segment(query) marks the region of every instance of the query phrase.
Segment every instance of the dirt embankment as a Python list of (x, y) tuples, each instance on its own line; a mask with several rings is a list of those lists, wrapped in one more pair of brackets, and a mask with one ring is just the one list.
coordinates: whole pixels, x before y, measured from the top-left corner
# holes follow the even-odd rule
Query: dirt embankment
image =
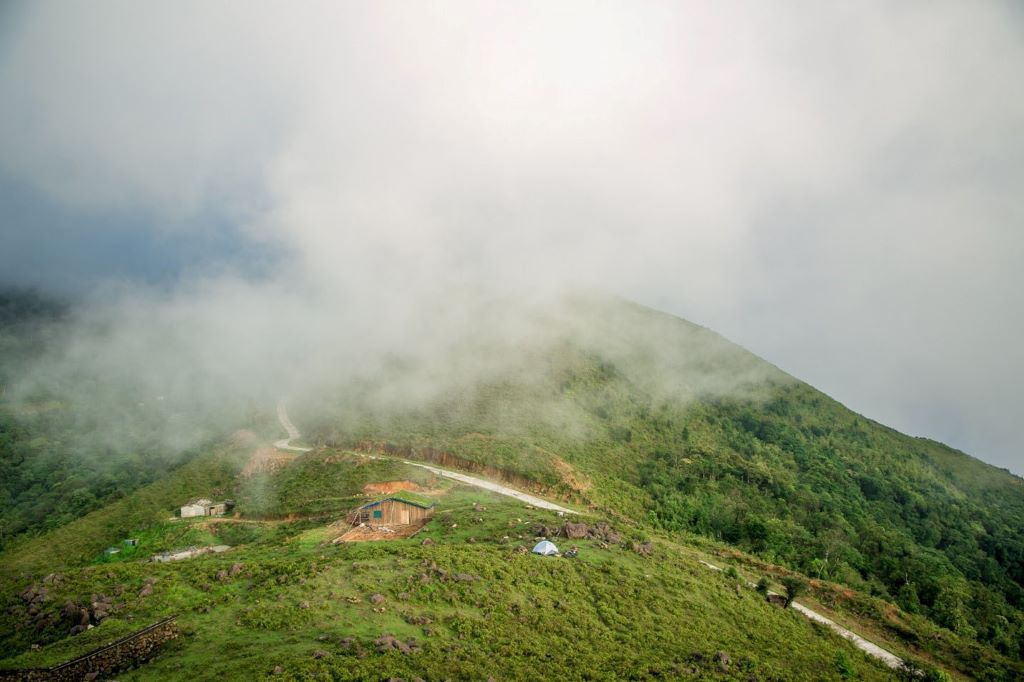
[(366, 494), (389, 494), (401, 491), (405, 491), (418, 492), (422, 490), (419, 486), (411, 481), (403, 480), (397, 481), (388, 481), (367, 483), (362, 490)]

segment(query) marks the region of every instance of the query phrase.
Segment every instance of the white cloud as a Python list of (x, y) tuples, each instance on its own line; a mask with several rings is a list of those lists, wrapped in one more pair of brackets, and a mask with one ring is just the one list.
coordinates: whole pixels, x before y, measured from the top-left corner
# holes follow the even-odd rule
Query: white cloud
[[(401, 317), (399, 301), (442, 280), (522, 288), (570, 283), (613, 290), (706, 323), (876, 418), (918, 433), (936, 434), (1021, 472), (1019, 439), (989, 436), (994, 413), (1004, 424), (1020, 421), (1012, 390), (1024, 377), (1018, 345), (1020, 290), (1024, 97), (1015, 72), (1024, 59), (1021, 18), (1001, 3), (872, 2), (840, 7), (809, 3), (374, 3), (307, 3), (297, 7), (246, 2), (160, 5), (35, 3), (25, 12), (0, 68), (0, 166), (65, 202), (95, 209), (132, 205), (168, 216), (217, 209), (243, 222), (249, 236), (276, 243), (293, 256), (287, 276), (335, 299)], [(949, 430), (949, 411), (964, 415), (964, 424)]]

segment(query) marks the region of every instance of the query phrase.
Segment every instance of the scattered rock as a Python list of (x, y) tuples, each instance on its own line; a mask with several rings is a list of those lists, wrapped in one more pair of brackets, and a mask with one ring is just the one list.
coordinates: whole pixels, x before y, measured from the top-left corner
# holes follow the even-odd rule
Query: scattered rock
[(653, 542), (647, 541), (642, 543), (632, 543), (632, 550), (642, 556), (649, 557), (653, 552)]
[(565, 537), (571, 539), (579, 539), (586, 538), (589, 530), (587, 524), (583, 523), (566, 522), (562, 527), (562, 531)]
[(420, 649), (414, 638), (410, 638), (405, 642), (403, 642), (393, 635), (389, 634), (384, 634), (373, 641), (377, 648), (378, 652), (383, 653), (392, 650), (397, 650), (406, 655), (419, 653)]

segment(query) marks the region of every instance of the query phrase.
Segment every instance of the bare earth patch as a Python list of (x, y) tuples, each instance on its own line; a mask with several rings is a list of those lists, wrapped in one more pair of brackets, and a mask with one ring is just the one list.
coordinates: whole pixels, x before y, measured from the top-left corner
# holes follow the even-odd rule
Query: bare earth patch
[(392, 540), (410, 537), (420, 531), (425, 526), (425, 521), (412, 524), (401, 524), (379, 525), (363, 524), (351, 528), (346, 532), (332, 540), (332, 545), (344, 542), (375, 541)]
[(376, 493), (388, 494), (400, 491), (410, 491), (417, 492), (421, 490), (420, 486), (408, 480), (393, 481), (375, 482), (367, 483), (362, 489), (364, 493), (371, 494), (378, 494)]

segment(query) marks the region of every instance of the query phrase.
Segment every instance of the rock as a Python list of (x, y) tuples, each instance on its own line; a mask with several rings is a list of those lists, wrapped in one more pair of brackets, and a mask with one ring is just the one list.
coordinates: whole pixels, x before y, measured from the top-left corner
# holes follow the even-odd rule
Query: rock
[(477, 541), (476, 540), (474, 537), (470, 537), (465, 541), (469, 544), (473, 544)]
[(419, 576), (419, 582), (422, 583), (428, 583), (432, 580), (431, 579), (429, 575), (425, 573), (424, 573)]
[(653, 542), (647, 541), (643, 543), (632, 543), (632, 550), (642, 556), (649, 557), (653, 552)]
[(390, 650), (397, 650), (406, 655), (418, 653), (420, 648), (415, 639), (411, 638), (403, 642), (393, 635), (389, 634), (384, 634), (373, 641), (377, 648), (378, 652), (383, 653)]
[(324, 658), (328, 656), (328, 652), (324, 650), (318, 649), (313, 652), (312, 657), (315, 659), (320, 659)]
[(483, 577), (464, 573), (458, 573), (454, 575), (454, 580), (461, 582), (471, 582), (482, 579)]
[(216, 579), (220, 581), (226, 581), (229, 575), (227, 569), (220, 569), (216, 574)]
[(239, 575), (243, 569), (243, 564), (239, 563), (234, 563), (231, 567), (228, 574), (232, 577)]
[(400, 592), (396, 597), (400, 600), (406, 601), (410, 599), (411, 595), (407, 592)]
[(272, 674), (277, 675), (282, 674), (284, 673), (284, 669), (282, 666), (278, 665), (273, 668)]
[(92, 682), (97, 679), (99, 675), (99, 671), (93, 671), (86, 674), (82, 679), (86, 682)]
[(561, 529), (563, 536), (570, 539), (579, 539), (586, 538), (588, 535), (589, 527), (584, 523), (580, 523), (566, 522)]
[(302, 609), (309, 609), (311, 604), (307, 601), (304, 600), (299, 603), (299, 608)]
[(730, 659), (729, 655), (723, 651), (719, 651), (713, 656), (713, 661), (718, 664), (719, 668), (722, 672), (727, 672), (729, 667)]
[(372, 594), (369, 599), (371, 603), (376, 604), (380, 604), (385, 601), (385, 597), (379, 593)]
[(152, 583), (147, 582), (144, 586), (140, 591), (138, 597), (143, 598), (149, 596), (153, 594), (153, 588)]
[(435, 545), (435, 541), (430, 538), (424, 538), (422, 542), (421, 543), (422, 546), (430, 546)]
[(515, 549), (514, 552), (518, 554), (526, 554), (529, 552), (528, 548), (522, 545), (518, 545)]

